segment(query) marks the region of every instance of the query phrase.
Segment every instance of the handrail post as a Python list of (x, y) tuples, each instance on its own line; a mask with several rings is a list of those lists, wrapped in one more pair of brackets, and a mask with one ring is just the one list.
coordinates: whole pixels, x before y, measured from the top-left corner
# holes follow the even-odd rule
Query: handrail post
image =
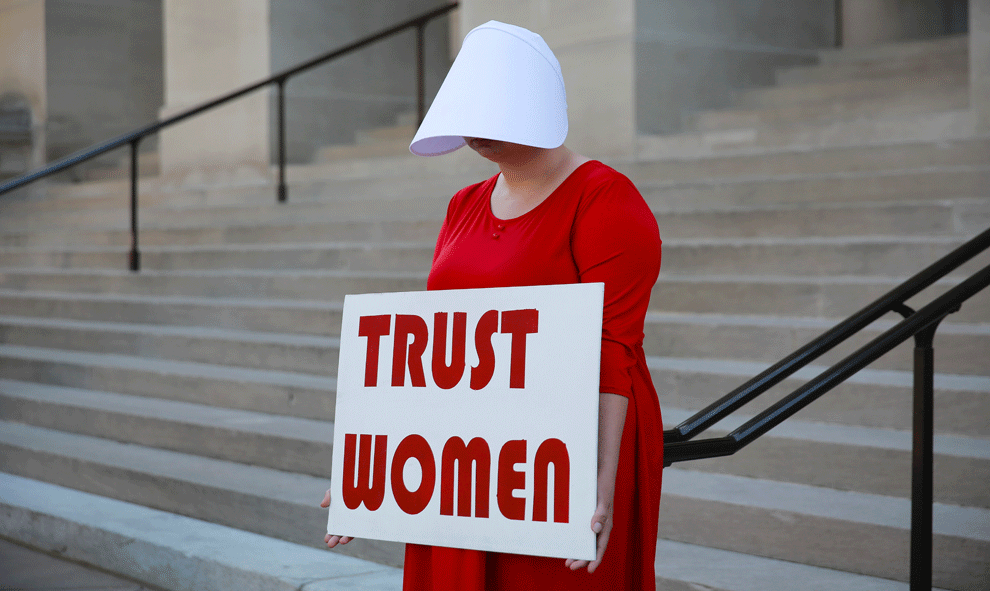
[(932, 582), (932, 546), (933, 464), (933, 414), (934, 410), (933, 395), (934, 360), (933, 339), (940, 320), (915, 335), (914, 364), (913, 434), (912, 457), (912, 509), (910, 555), (910, 591), (930, 591)]
[(286, 153), (285, 102), (285, 88), (286, 78), (279, 78), (277, 82), (277, 123), (278, 145), (278, 177), (277, 200), (280, 204), (287, 201), (287, 189), (285, 177)]
[(425, 114), (425, 50), (424, 46), (425, 30), (425, 21), (420, 21), (416, 26), (416, 36), (417, 50), (416, 57), (417, 61), (416, 65), (417, 75), (417, 127), (422, 124)]
[(140, 137), (133, 139), (130, 143), (130, 154), (131, 158), (130, 167), (130, 194), (131, 242), (131, 248), (129, 256), (129, 267), (131, 271), (136, 272), (140, 271), (140, 255), (138, 245), (138, 179), (139, 175), (138, 164), (138, 149)]

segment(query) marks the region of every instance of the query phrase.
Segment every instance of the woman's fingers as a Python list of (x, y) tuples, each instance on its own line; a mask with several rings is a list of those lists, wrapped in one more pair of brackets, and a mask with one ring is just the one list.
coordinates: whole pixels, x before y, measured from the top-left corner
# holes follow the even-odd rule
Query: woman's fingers
[(597, 535), (596, 558), (594, 561), (571, 559), (565, 560), (565, 566), (571, 570), (577, 570), (587, 567), (589, 573), (593, 573), (601, 563), (608, 541), (612, 527), (612, 521), (610, 515), (610, 508), (600, 504), (591, 520), (591, 529)]
[[(324, 540), (328, 548), (334, 548), (336, 545), (341, 544), (345, 545), (354, 539), (352, 537), (326, 534)], [(330, 505), (330, 490), (327, 490), (324, 498), (320, 505), (323, 508), (328, 508)]]

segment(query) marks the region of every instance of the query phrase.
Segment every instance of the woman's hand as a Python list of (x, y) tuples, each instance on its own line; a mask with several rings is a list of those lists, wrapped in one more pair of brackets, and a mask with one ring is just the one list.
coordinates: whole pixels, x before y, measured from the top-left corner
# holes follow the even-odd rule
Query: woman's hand
[(593, 573), (601, 563), (608, 543), (613, 524), (613, 505), (615, 490), (615, 483), (623, 430), (627, 411), (628, 399), (622, 396), (604, 392), (600, 394), (597, 494), (598, 504), (591, 521), (591, 529), (597, 536), (596, 557), (594, 561), (571, 559), (565, 560), (565, 566), (573, 571), (586, 567), (589, 573)]
[[(335, 535), (327, 534), (325, 537), (325, 542), (329, 548), (333, 548), (338, 544), (346, 544), (353, 540), (353, 537)], [(323, 508), (328, 508), (330, 505), (330, 490), (327, 490), (324, 498), (320, 505)]]
[(605, 504), (600, 502), (591, 521), (591, 529), (597, 536), (597, 544), (596, 559), (593, 561), (570, 559), (565, 561), (565, 566), (572, 570), (578, 570), (587, 567), (589, 573), (593, 573), (600, 564), (604, 555), (612, 528), (612, 507), (611, 503)]

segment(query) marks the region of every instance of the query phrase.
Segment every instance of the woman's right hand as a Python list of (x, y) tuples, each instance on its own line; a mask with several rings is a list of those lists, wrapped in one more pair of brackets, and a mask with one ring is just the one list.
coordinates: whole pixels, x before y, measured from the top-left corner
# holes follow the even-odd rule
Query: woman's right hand
[[(353, 537), (334, 535), (328, 533), (325, 537), (325, 542), (329, 548), (333, 548), (338, 544), (346, 544), (353, 540)], [(324, 498), (320, 505), (323, 508), (328, 508), (330, 505), (330, 490), (327, 490)]]

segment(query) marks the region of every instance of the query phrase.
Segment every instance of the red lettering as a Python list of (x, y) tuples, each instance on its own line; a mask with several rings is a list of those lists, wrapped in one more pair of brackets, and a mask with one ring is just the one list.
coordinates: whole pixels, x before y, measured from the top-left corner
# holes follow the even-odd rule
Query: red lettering
[(471, 488), (472, 480), (471, 465), (475, 464), (475, 517), (484, 518), (489, 517), (490, 451), (487, 442), (481, 438), (473, 438), (466, 447), (461, 437), (450, 437), (445, 445), (442, 453), (441, 470), (441, 507), (440, 511), (442, 515), (453, 515), (454, 495), (454, 465), (458, 464), (457, 479), (457, 516), (471, 516)]
[(501, 316), (501, 333), (512, 333), (510, 364), (510, 388), (525, 388), (525, 379), (526, 347), (526, 335), (538, 332), (538, 309), (524, 309), (503, 312)]
[(534, 463), (534, 478), (533, 521), (547, 521), (548, 485), (548, 471), (550, 462), (554, 464), (554, 522), (561, 523), (567, 523), (569, 514), (569, 458), (565, 444), (560, 439), (548, 439), (541, 444), (536, 453)]
[[(412, 387), (426, 387), (425, 379), (422, 361), (422, 356), (425, 351), (428, 338), (428, 327), (423, 319), (415, 315), (401, 315), (396, 315), (395, 328), (391, 386), (396, 387), (404, 386), (408, 353), (408, 365)], [(409, 344), (409, 335), (413, 337), (412, 342)]]
[(434, 315), (434, 334), (432, 368), (433, 379), (437, 386), (443, 389), (451, 389), (461, 380), (465, 367), (466, 333), (466, 326), (467, 314), (462, 312), (455, 312), (454, 316), (451, 349), (451, 365), (446, 365), (447, 325), (448, 314), (444, 312), (439, 312)]
[(365, 387), (376, 387), (378, 370), (380, 338), (390, 333), (391, 315), (380, 315), (378, 316), (364, 316), (359, 319), (359, 336), (368, 338), (365, 373)]
[(476, 350), (479, 360), (478, 366), (472, 368), (470, 378), (470, 387), (474, 390), (483, 389), (490, 381), (495, 371), (495, 356), (491, 338), (498, 328), (498, 311), (491, 310), (482, 315), (476, 328), (475, 339)]
[[(404, 438), (397, 447), (393, 456), (391, 474), (391, 483), (393, 495), (399, 508), (408, 514), (417, 514), (424, 510), (431, 500), (435, 485), (435, 463), (432, 451), (426, 439), (419, 435), (413, 434)], [(410, 459), (416, 459), (421, 466), (422, 478), (418, 488), (414, 491), (410, 491), (406, 488), (403, 476), (405, 464)]]
[(512, 440), (507, 442), (502, 446), (499, 457), (497, 493), (497, 503), (502, 514), (508, 519), (521, 520), (525, 519), (525, 499), (513, 496), (513, 491), (523, 489), (525, 485), (525, 473), (514, 469), (515, 464), (526, 462), (526, 440)]
[(372, 434), (360, 434), (360, 456), (358, 462), (358, 478), (355, 480), (355, 463), (357, 434), (346, 434), (344, 444), (344, 457), (342, 494), (345, 505), (348, 509), (354, 510), (364, 503), (369, 511), (375, 511), (382, 505), (385, 489), (385, 471), (387, 435), (377, 435), (374, 439), (374, 466), (373, 471), (371, 458)]

